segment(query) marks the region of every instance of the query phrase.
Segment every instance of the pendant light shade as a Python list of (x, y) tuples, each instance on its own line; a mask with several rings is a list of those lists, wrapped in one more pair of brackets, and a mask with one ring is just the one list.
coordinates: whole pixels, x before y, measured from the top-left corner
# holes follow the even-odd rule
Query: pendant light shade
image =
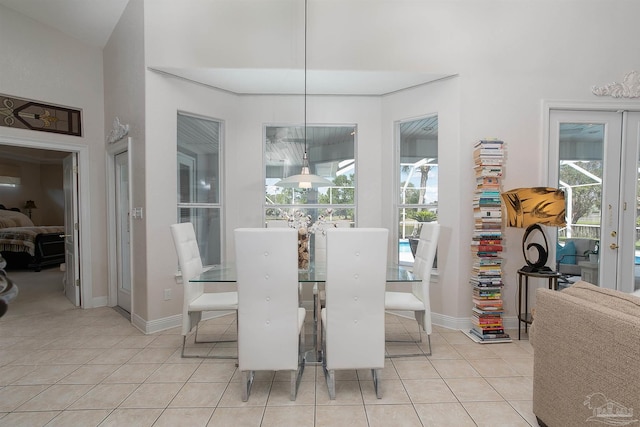
[(307, 65), (307, 0), (305, 0), (304, 7), (304, 146), (303, 165), (300, 174), (287, 177), (276, 183), (276, 186), (287, 188), (297, 188), (306, 189), (333, 186), (334, 183), (320, 176), (311, 174), (310, 171), (307, 149)]
[(305, 151), (301, 173), (297, 175), (290, 176), (276, 183), (277, 186), (288, 188), (299, 188), (306, 189), (330, 186), (334, 185), (332, 182), (317, 175), (310, 174), (308, 160), (306, 151)]

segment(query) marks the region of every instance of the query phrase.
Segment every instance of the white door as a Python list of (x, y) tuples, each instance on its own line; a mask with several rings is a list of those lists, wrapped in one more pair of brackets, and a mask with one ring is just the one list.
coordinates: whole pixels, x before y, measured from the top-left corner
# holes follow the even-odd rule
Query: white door
[(116, 211), (116, 241), (117, 263), (117, 305), (129, 313), (131, 312), (131, 277), (130, 254), (130, 219), (129, 196), (129, 172), (128, 151), (115, 155), (115, 188), (116, 192), (115, 199), (116, 203), (115, 207)]
[[(600, 241), (597, 259), (598, 285), (631, 293), (638, 282), (635, 265), (636, 261), (635, 248), (637, 240), (636, 221), (638, 209), (637, 199), (639, 155), (639, 133), (640, 113), (613, 111), (575, 111), (551, 110), (550, 115), (549, 184), (564, 189), (567, 200), (567, 229), (562, 231), (569, 237), (587, 237)], [(578, 263), (588, 261), (583, 258), (577, 258)]]
[(79, 269), (80, 269), (77, 245), (79, 233), (78, 218), (78, 209), (76, 197), (77, 191), (77, 158), (75, 153), (72, 153), (63, 160), (63, 187), (65, 206), (65, 216), (64, 220), (65, 232), (65, 262), (66, 266), (65, 281), (65, 293), (68, 299), (76, 306), (80, 305), (80, 279)]

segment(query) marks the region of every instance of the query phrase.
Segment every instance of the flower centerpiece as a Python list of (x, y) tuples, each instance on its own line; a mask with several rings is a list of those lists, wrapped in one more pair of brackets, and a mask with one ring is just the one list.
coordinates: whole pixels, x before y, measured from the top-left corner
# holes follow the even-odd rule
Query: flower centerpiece
[(282, 216), (287, 219), (289, 228), (298, 229), (298, 269), (305, 270), (309, 268), (310, 258), (310, 234), (320, 233), (324, 235), (328, 227), (336, 227), (336, 224), (329, 221), (333, 209), (327, 209), (324, 213), (320, 214), (314, 223), (311, 216), (300, 210), (295, 210), (290, 213), (283, 210)]

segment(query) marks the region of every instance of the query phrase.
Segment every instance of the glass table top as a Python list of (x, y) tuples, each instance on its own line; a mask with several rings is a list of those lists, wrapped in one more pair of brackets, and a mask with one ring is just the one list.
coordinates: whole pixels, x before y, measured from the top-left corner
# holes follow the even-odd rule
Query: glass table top
[[(206, 271), (190, 280), (192, 282), (236, 282), (236, 273), (235, 264), (228, 263), (226, 264), (214, 267)], [(386, 282), (414, 282), (422, 280), (417, 276), (411, 272), (411, 266), (403, 266), (395, 264), (391, 264), (387, 266)], [(299, 282), (326, 282), (326, 263), (311, 263), (309, 270), (299, 270), (298, 275)]]

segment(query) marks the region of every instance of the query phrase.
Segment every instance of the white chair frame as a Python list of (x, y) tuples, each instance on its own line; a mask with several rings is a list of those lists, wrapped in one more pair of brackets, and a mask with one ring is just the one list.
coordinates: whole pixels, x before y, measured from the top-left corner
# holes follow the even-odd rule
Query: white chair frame
[(415, 343), (419, 345), (423, 343), (423, 331), (427, 334), (428, 352), (386, 355), (388, 358), (422, 356), (432, 356), (432, 350), (430, 336), (432, 332), (430, 301), (429, 293), (432, 268), (436, 253), (441, 226), (437, 223), (422, 223), (419, 241), (414, 262), (413, 271), (421, 278), (420, 282), (411, 283), (411, 292), (399, 292), (387, 291), (385, 297), (385, 309), (389, 311), (413, 311), (418, 325), (419, 340), (387, 340), (387, 342)]
[(194, 343), (198, 344), (205, 343), (217, 343), (233, 342), (237, 340), (222, 340), (198, 341), (198, 327), (204, 311), (233, 311), (237, 313), (238, 301), (238, 292), (228, 292), (204, 293), (204, 283), (189, 282), (204, 271), (197, 242), (194, 228), (191, 222), (172, 224), (170, 228), (178, 257), (184, 290), (182, 321), (182, 332), (183, 338), (181, 358), (231, 359), (236, 359), (236, 356), (220, 355), (214, 355), (204, 356), (185, 353), (187, 336), (195, 325)]

